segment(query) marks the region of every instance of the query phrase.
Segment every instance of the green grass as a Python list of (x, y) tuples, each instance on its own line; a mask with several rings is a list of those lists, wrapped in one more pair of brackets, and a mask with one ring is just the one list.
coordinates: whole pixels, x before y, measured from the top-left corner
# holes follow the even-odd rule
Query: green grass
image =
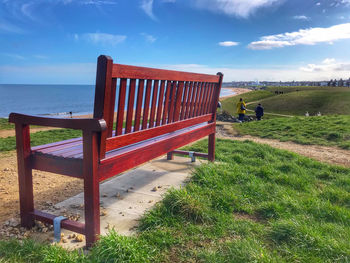
[[(31, 146), (35, 146), (54, 142), (59, 141), (65, 140), (82, 136), (82, 132), (80, 130), (64, 129), (56, 129), (58, 130), (41, 131), (31, 134)], [(4, 138), (0, 138), (0, 152), (13, 150), (16, 149), (16, 141), (15, 136), (11, 136), (11, 137)]]
[[(0, 258), (5, 262), (350, 262), (350, 169), (327, 165), (289, 152), (250, 142), (241, 142), (226, 140), (218, 140), (215, 154), (218, 161), (214, 164), (205, 164), (196, 169), (186, 186), (178, 190), (173, 189), (168, 192), (163, 201), (158, 204), (144, 216), (140, 223), (138, 235), (133, 237), (122, 237), (113, 232), (108, 236), (103, 238), (86, 256), (77, 252), (68, 252), (55, 246), (41, 245), (28, 241), (23, 243), (4, 241), (0, 241)], [(192, 150), (206, 152), (208, 142), (204, 140), (190, 147)]]
[(308, 144), (332, 146), (337, 146), (346, 149), (350, 149), (350, 115), (330, 115), (332, 116), (308, 117), (278, 118), (257, 122), (253, 122), (238, 124), (234, 124), (234, 128), (241, 134), (247, 134), (264, 138), (277, 139), (281, 141), (290, 141), (302, 144)]
[(14, 124), (10, 123), (9, 123), (7, 118), (0, 118), (0, 130), (5, 130), (14, 129)]
[[(282, 114), (297, 115), (304, 115), (307, 111), (311, 115), (315, 115), (319, 112), (324, 115), (343, 114), (350, 114), (350, 89), (340, 88), (342, 89), (336, 89), (334, 88), (330, 91), (329, 89), (323, 90), (291, 92), (286, 94), (270, 97), (261, 101), (266, 112), (270, 112)], [(254, 103), (248, 107), (253, 109), (256, 107), (257, 103)]]
[[(303, 115), (307, 112), (313, 116), (319, 112), (324, 115), (330, 115), (337, 114), (350, 115), (350, 88), (328, 87), (269, 87), (262, 91), (254, 91), (244, 94), (228, 98), (222, 101), (223, 109), (236, 116), (236, 104), (241, 96), (247, 103), (256, 101), (256, 103), (251, 104), (246, 108), (253, 110), (259, 101), (263, 106), (266, 112), (290, 115)], [(284, 94), (275, 95), (275, 90), (282, 91)]]

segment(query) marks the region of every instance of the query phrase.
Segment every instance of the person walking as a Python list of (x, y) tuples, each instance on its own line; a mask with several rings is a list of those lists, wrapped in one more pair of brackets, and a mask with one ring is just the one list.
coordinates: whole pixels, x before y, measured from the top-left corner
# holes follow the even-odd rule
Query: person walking
[(258, 121), (260, 121), (262, 116), (264, 115), (264, 110), (261, 104), (259, 103), (257, 107), (255, 109), (256, 117)]
[(238, 102), (236, 106), (237, 106), (237, 112), (239, 116), (239, 119), (241, 122), (244, 121), (244, 117), (246, 112), (246, 104), (241, 97), (239, 102)]

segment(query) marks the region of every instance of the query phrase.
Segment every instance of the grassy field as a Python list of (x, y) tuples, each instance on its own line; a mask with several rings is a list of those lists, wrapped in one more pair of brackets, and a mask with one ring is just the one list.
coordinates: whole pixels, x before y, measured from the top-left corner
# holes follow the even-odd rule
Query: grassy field
[(0, 118), (0, 130), (5, 130), (14, 129), (14, 124), (10, 123), (9, 123), (7, 118)]
[[(232, 114), (236, 114), (236, 104), (241, 96), (246, 102), (257, 102), (251, 104), (246, 108), (250, 109), (254, 109), (259, 101), (263, 106), (266, 112), (291, 115), (303, 115), (308, 111), (310, 115), (314, 115), (320, 112), (324, 115), (341, 114), (345, 115), (350, 114), (350, 88), (324, 87), (270, 87), (263, 91), (254, 91), (244, 94), (225, 99), (222, 103), (223, 105), (223, 109)], [(275, 94), (276, 90), (283, 91), (283, 94)]]
[(350, 115), (334, 115), (332, 116), (308, 117), (278, 118), (256, 122), (249, 122), (241, 124), (234, 124), (235, 129), (242, 134), (247, 134), (264, 138), (277, 139), (281, 141), (290, 141), (302, 144), (308, 144), (332, 146), (337, 146), (346, 149), (350, 149)]
[[(0, 258), (5, 262), (350, 262), (350, 169), (323, 164), (295, 154), (250, 142), (241, 142), (226, 140), (218, 140), (216, 155), (218, 162), (214, 164), (204, 164), (195, 170), (192, 177), (185, 187), (179, 190), (170, 190), (162, 201), (144, 216), (140, 223), (138, 236), (132, 237), (122, 237), (113, 232), (109, 236), (105, 237), (87, 254), (66, 251), (55, 246), (41, 245), (28, 241), (21, 243), (14, 241), (0, 241)], [(207, 148), (207, 141), (202, 141), (190, 147), (192, 150), (205, 152)]]

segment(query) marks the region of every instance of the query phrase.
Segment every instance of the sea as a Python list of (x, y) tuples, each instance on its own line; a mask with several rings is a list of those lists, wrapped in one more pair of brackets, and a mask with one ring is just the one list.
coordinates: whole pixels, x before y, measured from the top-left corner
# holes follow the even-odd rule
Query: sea
[[(68, 116), (71, 111), (74, 116), (90, 114), (93, 112), (94, 94), (95, 85), (35, 85), (13, 84), (0, 84), (0, 117), (7, 118), (10, 113), (14, 112), (32, 115), (53, 116)], [(227, 96), (235, 94), (230, 88), (222, 88), (220, 96)]]

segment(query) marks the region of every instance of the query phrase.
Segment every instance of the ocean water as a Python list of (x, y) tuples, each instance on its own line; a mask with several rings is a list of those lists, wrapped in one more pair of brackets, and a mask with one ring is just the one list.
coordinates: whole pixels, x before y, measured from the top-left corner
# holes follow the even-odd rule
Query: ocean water
[[(32, 115), (60, 115), (65, 116), (69, 114), (69, 112), (73, 112), (73, 115), (79, 115), (88, 114), (93, 112), (94, 96), (94, 85), (39, 85), (7, 84), (0, 84), (0, 117), (8, 117), (9, 113), (14, 112)], [(232, 90), (223, 88), (221, 92), (220, 96), (225, 96), (233, 94)]]

